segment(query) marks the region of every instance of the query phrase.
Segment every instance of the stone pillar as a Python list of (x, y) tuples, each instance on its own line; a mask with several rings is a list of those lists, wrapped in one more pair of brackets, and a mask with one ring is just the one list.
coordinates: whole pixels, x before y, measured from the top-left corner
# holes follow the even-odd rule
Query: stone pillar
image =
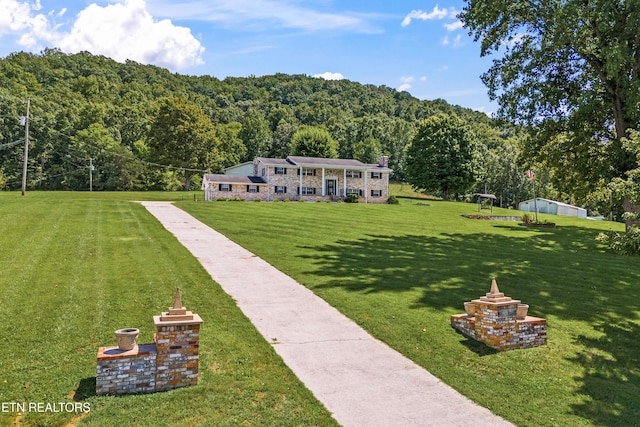
[[(465, 335), (500, 351), (522, 348), (530, 348), (547, 344), (547, 328), (545, 319), (525, 315), (529, 306), (502, 294), (493, 278), (490, 292), (485, 296), (470, 302), (465, 302), (466, 314), (455, 314), (451, 316), (451, 325)], [(518, 314), (519, 307), (523, 309), (521, 314)]]
[(166, 312), (154, 317), (154, 322), (156, 329), (155, 341), (157, 354), (156, 358), (157, 364), (155, 383), (156, 390), (166, 390), (191, 385), (198, 384), (200, 325), (204, 322), (198, 315), (186, 310), (182, 305), (180, 292), (179, 288), (176, 293), (173, 306)]
[(476, 307), (475, 338), (494, 348), (501, 350), (509, 349), (511, 343), (517, 340), (516, 320), (517, 308), (520, 301), (507, 297), (499, 291), (496, 281), (493, 278), (490, 292), (485, 296), (473, 301)]

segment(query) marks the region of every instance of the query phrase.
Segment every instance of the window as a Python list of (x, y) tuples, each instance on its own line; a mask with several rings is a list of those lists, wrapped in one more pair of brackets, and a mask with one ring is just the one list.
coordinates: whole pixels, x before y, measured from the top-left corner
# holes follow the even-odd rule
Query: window
[[(316, 176), (316, 169), (304, 168), (302, 170), (302, 174), (304, 176)], [(301, 174), (301, 170), (299, 168), (298, 170), (298, 175), (300, 175)]]
[(275, 186), (275, 193), (278, 194), (286, 194), (287, 192), (287, 187), (285, 186)]
[(346, 192), (347, 196), (349, 194), (356, 194), (360, 196), (364, 195), (362, 193), (362, 189), (347, 189)]
[(374, 179), (381, 179), (382, 177), (382, 173), (380, 172), (371, 172), (371, 178)]
[(316, 188), (308, 187), (302, 187), (301, 192), (299, 187), (298, 190), (299, 194), (306, 195), (315, 195), (316, 193)]
[(261, 168), (261, 176), (265, 176), (265, 169), (267, 168)]
[(259, 186), (255, 185), (247, 185), (247, 190), (245, 191), (252, 193), (258, 193), (259, 191)]
[(346, 177), (349, 178), (362, 178), (362, 172), (360, 171), (348, 171), (350, 170), (346, 171)]
[(381, 197), (382, 195), (382, 190), (371, 190), (371, 196), (374, 197)]
[(279, 174), (283, 175), (287, 174), (287, 169), (283, 167), (275, 167), (275, 174)]
[(231, 191), (232, 189), (232, 188), (231, 184), (219, 184), (219, 191)]

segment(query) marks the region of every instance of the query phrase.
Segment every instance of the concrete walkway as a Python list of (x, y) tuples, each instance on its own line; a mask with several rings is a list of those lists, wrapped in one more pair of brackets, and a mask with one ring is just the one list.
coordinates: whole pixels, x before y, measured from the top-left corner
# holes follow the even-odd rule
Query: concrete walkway
[(507, 422), (469, 400), (399, 353), (377, 340), (309, 290), (262, 260), (170, 203), (158, 202), (141, 202), (145, 207), (197, 258), (220, 286), (235, 299), (240, 308), (295, 374), (327, 408), (341, 425), (358, 427), (425, 426), (511, 426)]

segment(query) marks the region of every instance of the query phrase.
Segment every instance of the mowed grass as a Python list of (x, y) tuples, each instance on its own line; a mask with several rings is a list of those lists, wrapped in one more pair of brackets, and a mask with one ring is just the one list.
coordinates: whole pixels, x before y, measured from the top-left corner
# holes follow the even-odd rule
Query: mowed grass
[[(193, 193), (44, 193), (28, 192), (24, 198), (17, 193), (0, 193), (0, 396), (0, 404), (78, 402), (90, 404), (91, 411), (84, 418), (72, 413), (16, 413), (5, 406), (0, 414), (0, 426), (63, 426), (70, 425), (103, 426), (278, 426), (337, 425), (326, 410), (284, 365), (273, 349), (192, 256), (141, 206), (131, 200), (168, 199), (193, 201)], [(96, 354), (99, 346), (115, 345), (114, 329), (137, 326), (141, 331), (139, 343), (151, 343), (154, 330), (152, 317), (171, 306), (176, 287), (181, 287), (184, 304), (203, 318), (200, 351), (200, 385), (161, 393), (121, 396), (95, 396)]]
[[(517, 222), (464, 219), (460, 214), (477, 213), (477, 205), (402, 197), (399, 205), (333, 204), (324, 203), (178, 202), (179, 206), (301, 282), (375, 336), (395, 348), (468, 397), (519, 426), (636, 426), (640, 417), (640, 258), (611, 254), (594, 239), (601, 230), (623, 230), (622, 224), (540, 215), (540, 219), (558, 223), (556, 229), (532, 229), (519, 226)], [(499, 353), (460, 334), (450, 327), (450, 314), (463, 312), (463, 303), (488, 293), (492, 276), (496, 277), (502, 292), (531, 306), (528, 314), (548, 319), (548, 346)], [(514, 211), (493, 208), (493, 215), (514, 215)]]

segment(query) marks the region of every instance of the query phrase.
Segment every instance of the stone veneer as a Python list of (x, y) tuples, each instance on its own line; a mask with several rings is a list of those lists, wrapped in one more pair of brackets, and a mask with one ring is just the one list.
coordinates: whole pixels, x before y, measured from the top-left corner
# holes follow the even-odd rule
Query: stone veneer
[(115, 347), (100, 347), (97, 356), (96, 387), (96, 395), (109, 394), (142, 393), (155, 391), (156, 377), (156, 348), (155, 344), (138, 345), (130, 351), (123, 351)]
[(160, 316), (154, 316), (156, 331), (153, 344), (136, 345), (132, 350), (124, 351), (116, 347), (100, 347), (97, 356), (96, 381), (96, 394), (113, 394), (144, 393), (166, 390), (198, 384), (200, 325), (204, 322), (198, 315), (186, 310), (181, 304), (181, 298), (179, 288), (174, 299), (174, 306)]
[(467, 304), (473, 307), (465, 314), (451, 315), (451, 325), (465, 335), (500, 351), (534, 347), (545, 345), (547, 341), (547, 327), (545, 319), (525, 315), (519, 319), (517, 314), (518, 306), (523, 306), (519, 300), (514, 300), (500, 292), (494, 278), (492, 282), (491, 291), (484, 296)]

